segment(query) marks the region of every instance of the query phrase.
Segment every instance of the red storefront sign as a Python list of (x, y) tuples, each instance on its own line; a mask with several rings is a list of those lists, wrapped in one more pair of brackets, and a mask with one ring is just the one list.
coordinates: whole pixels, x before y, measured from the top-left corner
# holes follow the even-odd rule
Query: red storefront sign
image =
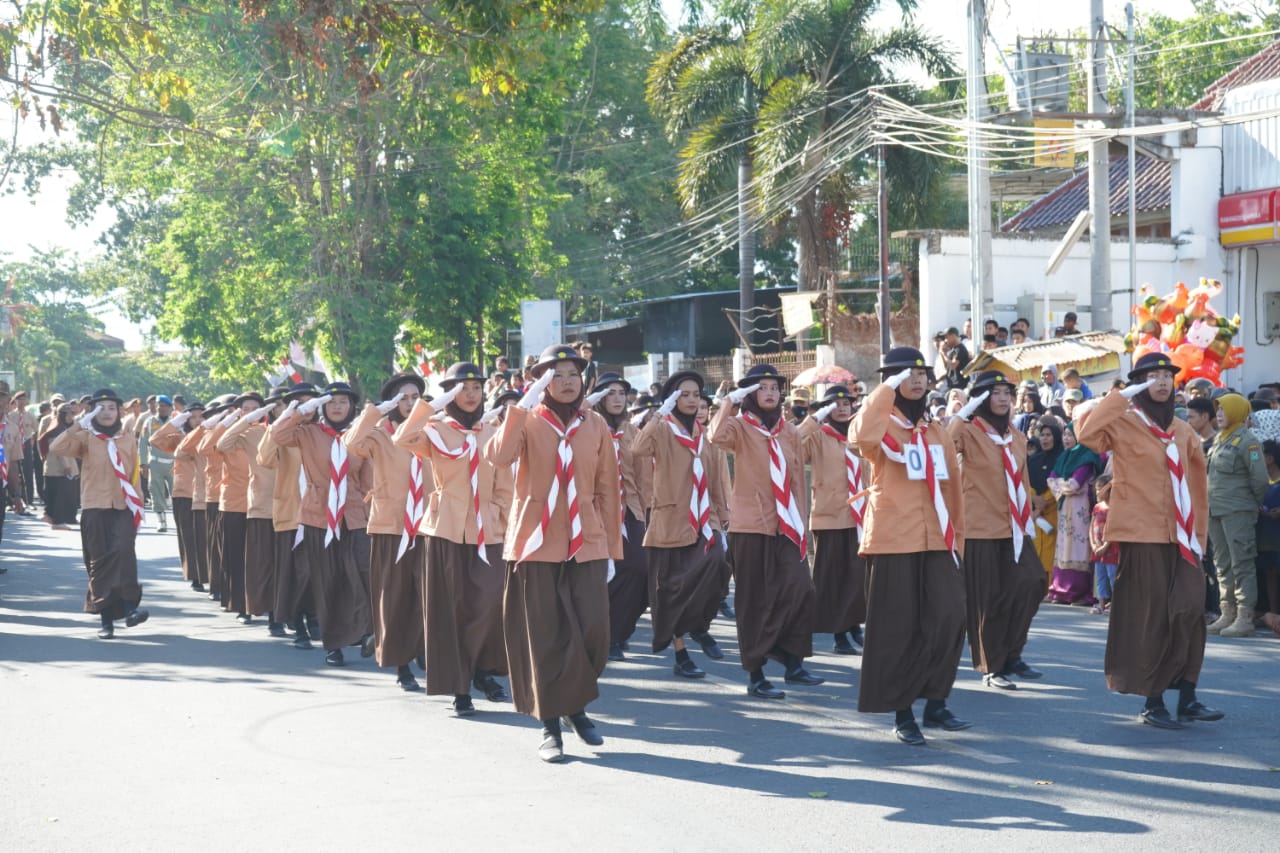
[(1280, 189), (1267, 189), (1224, 196), (1218, 203), (1218, 223), (1220, 231), (1220, 241), (1223, 246), (1232, 247), (1276, 242), (1280, 241)]

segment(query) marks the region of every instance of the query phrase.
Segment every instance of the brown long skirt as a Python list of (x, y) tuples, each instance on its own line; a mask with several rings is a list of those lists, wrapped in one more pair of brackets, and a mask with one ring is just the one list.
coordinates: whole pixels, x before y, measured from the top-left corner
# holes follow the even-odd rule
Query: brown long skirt
[(371, 632), (370, 602), (367, 585), (357, 564), (357, 554), (363, 546), (366, 566), (368, 558), (368, 539), (364, 530), (347, 530), (344, 522), (340, 537), (325, 547), (325, 529), (304, 525), (303, 541), (294, 553), (295, 563), (303, 561), (312, 580), (311, 585), (320, 624), (323, 648), (328, 651), (353, 645)]
[(246, 577), (245, 558), (246, 528), (247, 518), (245, 513), (220, 511), (222, 575), (223, 580), (220, 591), (222, 610), (235, 613), (244, 613)]
[(370, 534), (370, 569), (372, 620), (376, 644), (376, 661), (382, 667), (399, 667), (424, 654), (424, 623), (423, 619), (425, 546), (421, 536), (398, 562), (396, 556), (401, 538), (400, 534)]
[(858, 554), (859, 544), (856, 526), (845, 529), (814, 530), (813, 580), (816, 596), (814, 631), (818, 633), (843, 633), (861, 625), (866, 619), (866, 561)]
[(816, 595), (807, 563), (794, 543), (784, 536), (747, 533), (731, 533), (729, 537), (736, 583), (735, 594), (736, 623), (742, 668), (750, 673), (762, 668), (770, 657), (781, 662), (786, 654), (805, 659), (812, 655), (812, 640)]
[(275, 566), (273, 609), (278, 621), (294, 624), (301, 614), (315, 612), (309, 564), (305, 559), (300, 558), (301, 544), (295, 549), (296, 530), (276, 531), (273, 535), (274, 562)]
[(135, 544), (136, 531), (131, 513), (125, 509), (84, 509), (81, 514), (80, 528), (83, 560), (88, 574), (88, 586), (83, 610), (88, 613), (105, 614), (112, 619), (121, 619), (138, 606), (143, 595), (138, 579)]
[(580, 563), (508, 562), (503, 599), (503, 619), (511, 689), (516, 710), (543, 721), (584, 710), (598, 695), (598, 678), (605, 668), (609, 644), (607, 560)]
[(1119, 543), (1119, 563), (1114, 586), (1104, 668), (1108, 687), (1116, 692), (1151, 697), (1160, 695), (1183, 679), (1197, 683), (1203, 662), (1207, 631), (1203, 616), (1204, 572), (1181, 558), (1178, 546), (1172, 544)]
[(964, 574), (948, 551), (931, 551), (907, 554), (875, 554), (868, 559), (868, 606), (859, 688), (858, 711), (873, 713), (906, 710), (916, 699), (946, 700), (953, 686), (962, 649), (966, 616)]
[(254, 615), (261, 615), (272, 611), (274, 603), (275, 570), (272, 520), (254, 518), (246, 520), (244, 557), (245, 571), (245, 591), (244, 602), (245, 612)]
[(507, 665), (503, 634), (503, 575), (505, 566), (501, 558), (502, 545), (486, 546), (487, 564), (481, 560), (476, 545), (459, 544), (437, 536), (425, 536), (425, 579), (422, 610), (425, 618), (426, 692), (430, 695), (458, 695), (470, 692), (473, 677), (479, 670), (505, 675)]
[(648, 550), (642, 544), (646, 530), (645, 525), (634, 517), (628, 509), (624, 521), (627, 537), (624, 541), (624, 559), (615, 562), (615, 575), (608, 585), (609, 595), (610, 643), (623, 643), (634, 633), (638, 621), (649, 605)]
[(188, 546), (188, 557), (196, 578), (202, 584), (210, 584), (210, 579), (208, 565), (208, 530), (207, 513), (202, 503), (199, 507), (193, 503), (191, 513), (191, 535)]
[(1045, 573), (1031, 539), (1024, 540), (1020, 559), (1014, 562), (1013, 541), (1009, 539), (967, 539), (965, 544), (964, 567), (968, 635), (973, 668), (981, 673), (1006, 673), (1008, 666), (1021, 657), (1032, 621), (1046, 592)]
[(222, 559), (221, 515), (218, 503), (207, 503), (206, 508), (207, 536), (206, 541), (206, 563), (209, 574), (209, 592), (211, 597), (221, 598), (223, 586)]
[(648, 548), (649, 596), (653, 629), (652, 647), (655, 653), (665, 650), (675, 637), (691, 632), (707, 632), (723, 597), (722, 586), (724, 552), (718, 537), (713, 536), (711, 548), (707, 549), (707, 540), (701, 537), (691, 545), (674, 548)]
[(180, 563), (184, 580), (189, 581), (194, 581), (198, 579), (195, 562), (190, 552), (194, 538), (192, 507), (192, 502), (191, 498), (175, 497), (171, 499), (177, 537)]

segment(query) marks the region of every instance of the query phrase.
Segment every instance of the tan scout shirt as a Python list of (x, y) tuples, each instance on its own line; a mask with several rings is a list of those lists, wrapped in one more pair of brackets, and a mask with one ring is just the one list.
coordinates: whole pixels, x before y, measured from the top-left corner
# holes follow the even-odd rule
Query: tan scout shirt
[(640, 431), (624, 417), (621, 427), (616, 434), (610, 429), (611, 439), (618, 440), (622, 475), (622, 486), (626, 508), (638, 521), (645, 522), (647, 509), (652, 505), (653, 485), (653, 467), (652, 460), (637, 460), (633, 452), (633, 445)]
[[(224, 452), (228, 473), (225, 478), (229, 484), (232, 480), (231, 470), (246, 470), (248, 474), (246, 491), (247, 519), (272, 519), (272, 505), (275, 477), (275, 470), (262, 465), (257, 458), (258, 447), (267, 428), (263, 421), (249, 422), (242, 417), (224, 431), (218, 441), (218, 448)], [(230, 489), (229, 485), (224, 488), (224, 505), (227, 501), (225, 489)]]
[[(882, 383), (866, 399), (850, 425), (849, 440), (861, 457), (871, 462), (872, 468), (860, 550), (861, 554), (898, 554), (948, 550), (927, 480), (909, 480), (906, 465), (885, 457), (880, 442), (889, 434), (905, 449), (912, 439), (912, 432), (892, 420), (891, 415), (901, 415), (894, 406), (895, 391)], [(941, 446), (949, 479), (940, 480), (941, 491), (955, 535), (956, 553), (963, 554), (966, 533), (960, 472), (953, 443), (941, 424), (932, 421), (926, 428), (925, 439), (928, 444)]]
[(216, 449), (216, 441), (218, 437), (212, 429), (201, 427), (199, 442), (196, 449), (197, 457), (203, 460), (205, 473), (205, 494), (207, 503), (221, 504), (224, 472), (224, 454)]
[[(503, 424), (484, 447), (484, 457), (496, 466), (508, 466), (519, 460), (514, 493), (514, 520), (505, 539), (504, 559), (515, 562), (535, 528), (539, 526), (555, 475), (560, 438), (542, 416), (545, 407), (540, 405), (531, 412), (508, 406)], [(571, 440), (583, 538), (583, 544), (575, 558), (580, 562), (622, 557), (622, 535), (616, 520), (619, 516), (618, 467), (608, 426), (596, 412), (583, 412), (584, 420)], [(527, 561), (559, 563), (569, 558), (570, 527), (566, 496), (562, 488), (540, 547), (527, 557)]]
[[(990, 438), (978, 416), (972, 422), (954, 418), (947, 428), (955, 446), (962, 474), (965, 534), (967, 538), (992, 540), (1012, 538), (1013, 523), (1004, 465), (1003, 448)], [(1028, 440), (1016, 427), (1010, 426), (1011, 443), (1010, 448), (1026, 489), (1029, 509), (1032, 492), (1027, 471)]]
[[(1118, 388), (1114, 389), (1076, 422), (1077, 439), (1097, 453), (1112, 452), (1113, 481), (1105, 534), (1106, 541), (1114, 543), (1176, 544), (1176, 515), (1172, 481), (1167, 465), (1165, 446), (1148, 428)], [(1192, 502), (1196, 535), (1203, 549), (1206, 542), (1208, 524), (1207, 467), (1200, 440), (1188, 424), (1175, 417), (1172, 428)]]
[(228, 443), (223, 440), (231, 428), (224, 422), (218, 424), (204, 441), (211, 442), (214, 450), (222, 455), (222, 478), (220, 504), (220, 511), (234, 513), (247, 513), (249, 502), (248, 494), (250, 474), (248, 454), (235, 443)]
[[(730, 512), (733, 532), (776, 535), (780, 532), (770, 472), (768, 440), (738, 415), (736, 407), (726, 401), (716, 413), (710, 424), (708, 435), (711, 441), (735, 456), (735, 475), (730, 503)], [(807, 517), (807, 493), (799, 439), (795, 426), (784, 421), (777, 440), (785, 460), (792, 494), (802, 520)]]
[(732, 493), (732, 481), (729, 471), (728, 454), (722, 449), (710, 443), (709, 438), (704, 461), (709, 482), (717, 484), (711, 489), (712, 501), (712, 526), (722, 532), (727, 532), (730, 526), (729, 503)]
[(204, 461), (198, 454), (198, 447), (203, 438), (203, 429), (193, 428), (183, 436), (175, 450), (175, 472), (177, 468), (177, 460), (186, 458), (191, 464), (192, 476), (191, 495), (193, 507), (193, 511), (205, 511), (207, 503), (207, 479)]
[[(796, 429), (800, 437), (805, 461), (811, 465), (811, 499), (810, 530), (840, 530), (852, 528), (855, 524), (848, 501), (850, 497), (845, 450), (848, 445), (847, 441), (834, 437), (822, 429), (822, 424), (808, 416)], [(863, 462), (862, 479), (864, 486), (870, 481), (870, 466)]]
[[(434, 415), (428, 403), (420, 401), (397, 431), (394, 441), (400, 449), (422, 457), (430, 472), (431, 485), (421, 529), (422, 533), (462, 544), (476, 544), (478, 536), (467, 456), (451, 458), (438, 451), (423, 429), (431, 429), (450, 452), (458, 452), (463, 446), (466, 434), (450, 425), (453, 420), (442, 414)], [(500, 500), (509, 504), (511, 494), (494, 496), (494, 464), (485, 458), (484, 447), (496, 432), (491, 424), (483, 424), (475, 434), (479, 459), (477, 475), (480, 504), (486, 545), (504, 542), (505, 522), (495, 504)]]
[[(654, 472), (654, 491), (650, 518), (643, 544), (647, 547), (677, 548), (695, 544), (701, 532), (689, 521), (693, 494), (693, 452), (679, 443), (666, 419), (654, 416), (640, 431), (630, 449), (636, 465), (650, 465)], [(709, 459), (716, 450), (705, 437), (702, 427), (695, 424), (695, 438), (700, 434), (704, 435), (700, 456), (706, 477), (713, 535), (719, 528), (714, 507), (725, 502), (721, 481), (712, 477), (709, 467)]]
[(298, 529), (301, 504), (301, 496), (298, 484), (300, 466), (300, 453), (296, 447), (282, 447), (276, 444), (269, 428), (262, 433), (256, 453), (256, 460), (261, 467), (275, 472), (271, 504), (271, 514), (274, 532), (289, 532)]
[[(350, 453), (369, 459), (372, 470), (371, 502), (368, 526), (369, 534), (402, 535), (405, 527), (404, 519), (409, 487), (411, 453), (393, 442), (392, 423), (378, 412), (375, 405), (369, 404), (344, 437)], [(433, 486), (431, 465), (423, 463), (424, 509)], [(419, 524), (419, 533), (425, 532)]]
[[(341, 440), (341, 436), (331, 437), (318, 422), (305, 422), (295, 411), (278, 419), (270, 428), (273, 441), (280, 446), (298, 448), (307, 486), (301, 502), (300, 521), (302, 525), (322, 529), (327, 528), (327, 506), (330, 483), (331, 451), (333, 441)], [(368, 513), (364, 498), (372, 486), (372, 467), (364, 457), (348, 454), (347, 499), (344, 518), (347, 529), (363, 529), (367, 527)]]
[(172, 425), (171, 419), (158, 428), (149, 438), (149, 442), (153, 448), (163, 453), (174, 456), (172, 498), (193, 498), (194, 464), (190, 454), (178, 456), (177, 449), (187, 434)]
[[(78, 458), (81, 464), (80, 502), (83, 509), (126, 509), (122, 485), (108, 458), (107, 442), (77, 424), (74, 424), (51, 442), (49, 450), (54, 455)], [(138, 453), (136, 436), (122, 430), (114, 437), (123, 468), (137, 491), (138, 485)]]

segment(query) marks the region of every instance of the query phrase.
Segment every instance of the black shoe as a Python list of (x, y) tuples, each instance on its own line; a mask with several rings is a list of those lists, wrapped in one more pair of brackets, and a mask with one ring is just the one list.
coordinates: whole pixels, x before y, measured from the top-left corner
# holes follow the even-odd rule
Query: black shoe
[(453, 714), (458, 717), (467, 717), (472, 716), (477, 712), (469, 694), (456, 695), (452, 703)]
[(687, 658), (682, 661), (677, 660), (674, 666), (673, 671), (675, 675), (690, 679), (701, 679), (706, 677), (706, 672), (702, 670), (690, 659)]
[(950, 710), (944, 708), (936, 713), (924, 715), (923, 720), (925, 727), (938, 728), (951, 732), (965, 730), (972, 726), (971, 722), (956, 717)]
[(731, 621), (736, 620), (736, 614), (728, 599), (723, 599), (718, 608), (719, 615), (723, 618)]
[(749, 695), (767, 699), (776, 699), (778, 700), (785, 699), (786, 692), (776, 688), (766, 679), (758, 681), (754, 681), (749, 684), (748, 689)]
[(331, 666), (340, 667), (345, 665), (345, 660), (341, 649), (334, 649), (327, 652), (325, 658), (325, 663)]
[(564, 758), (562, 736), (557, 723), (554, 731), (544, 724), (543, 737), (538, 752), (539, 759), (547, 763), (561, 763)]
[(201, 592), (205, 592), (206, 590), (205, 586), (197, 580), (192, 580), (190, 586), (193, 591)]
[(604, 740), (597, 730), (592, 720), (586, 715), (585, 711), (581, 711), (563, 718), (564, 722), (571, 726), (579, 738), (589, 746), (596, 747), (603, 745)]
[(1210, 708), (1197, 700), (1184, 707), (1179, 707), (1177, 714), (1177, 720), (1181, 722), (1204, 721), (1217, 721), (1224, 718), (1225, 713), (1219, 710)]
[(248, 625), (252, 623), (252, 617), (248, 614), (244, 613), (240, 613), (236, 615), (236, 620), (242, 624)]
[(283, 638), (288, 637), (288, 635), (283, 624), (278, 622), (271, 621), (268, 625), (268, 632), (270, 637)]
[(848, 632), (854, 645), (861, 648), (865, 645), (863, 630), (860, 625), (854, 627)]
[(920, 730), (916, 722), (914, 720), (896, 724), (894, 728), (894, 734), (898, 740), (906, 744), (916, 746), (922, 746), (926, 744), (926, 740)]
[(628, 640), (624, 640), (617, 644), (621, 650), (625, 652), (630, 650), (629, 642)]
[(424, 656), (419, 656), (414, 660), (419, 669), (424, 673), (426, 672), (426, 664)]
[(167, 526), (166, 526), (162, 524), (158, 529), (157, 532), (160, 533), (166, 533), (168, 529)]
[(699, 644), (704, 654), (709, 658), (715, 660), (722, 660), (725, 656), (714, 637), (707, 632), (690, 632), (689, 637)]
[(1020, 658), (1008, 667), (1008, 672), (1020, 678), (1031, 680), (1041, 679), (1043, 673), (1033, 668)]
[(220, 592), (213, 590), (209, 590), (208, 595), (208, 599), (215, 601), (220, 601)]
[(360, 642), (361, 658), (368, 658), (374, 655), (376, 648), (376, 641), (375, 636), (371, 633), (364, 636)]
[(97, 633), (97, 638), (104, 640), (109, 640), (114, 638), (114, 625), (111, 623), (107, 623), (102, 625)]
[(1001, 673), (987, 673), (983, 678), (984, 685), (998, 689), (1005, 690), (1017, 690), (1017, 685)]
[(617, 662), (625, 661), (626, 659), (620, 644), (616, 643), (612, 643), (609, 648), (607, 660)]
[(835, 634), (832, 652), (839, 655), (860, 655), (859, 651), (850, 641), (846, 633)]
[(125, 618), (125, 626), (132, 628), (139, 624), (146, 622), (149, 618), (149, 612), (145, 609), (135, 608), (128, 613)]
[(825, 683), (825, 678), (814, 676), (802, 667), (786, 672), (785, 679), (787, 683), (815, 686)]
[(485, 673), (484, 675), (478, 675), (473, 678), (473, 685), (484, 693), (489, 702), (504, 702), (509, 701), (509, 697), (501, 683), (497, 681), (492, 674)]
[(1146, 724), (1163, 729), (1181, 729), (1185, 727), (1182, 724), (1173, 718), (1164, 706), (1153, 708), (1144, 708), (1140, 715), (1140, 721)]
[(420, 692), (422, 688), (411, 673), (406, 672), (397, 677), (397, 683), (402, 690), (406, 692)]
[(292, 646), (297, 649), (308, 650), (314, 648), (309, 638), (304, 634), (299, 634), (293, 641)]

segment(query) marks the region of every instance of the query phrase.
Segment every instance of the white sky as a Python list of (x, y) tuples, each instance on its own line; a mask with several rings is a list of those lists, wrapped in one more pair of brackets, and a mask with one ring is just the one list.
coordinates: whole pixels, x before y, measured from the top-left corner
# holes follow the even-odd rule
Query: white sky
[[(0, 198), (0, 254), (23, 261), (31, 256), (31, 246), (44, 248), (63, 246), (88, 257), (98, 251), (93, 242), (110, 219), (107, 215), (86, 228), (72, 229), (65, 221), (67, 179), (46, 181), (39, 197), (33, 201), (21, 193)], [(1038, 36), (1085, 27), (1089, 21), (1090, 0), (988, 0), (991, 33), (1005, 50), (1011, 48), (1017, 36)], [(925, 27), (954, 45), (961, 68), (966, 60), (966, 0), (919, 0), (916, 17)], [(126, 320), (118, 311), (103, 314), (108, 333), (124, 339), (129, 349), (142, 348), (144, 330)], [(1137, 13), (1154, 10), (1178, 19), (1192, 14), (1192, 0), (1134, 0)], [(892, 0), (882, 0), (882, 10), (876, 18), (878, 26), (891, 26), (901, 18)], [(1124, 2), (1107, 0), (1105, 10), (1109, 22), (1123, 22)], [(39, 132), (32, 121), (22, 131), (27, 138), (38, 138)], [(680, 8), (680, 0), (662, 0), (669, 13)], [(998, 68), (988, 41), (988, 70), (994, 71)]]

